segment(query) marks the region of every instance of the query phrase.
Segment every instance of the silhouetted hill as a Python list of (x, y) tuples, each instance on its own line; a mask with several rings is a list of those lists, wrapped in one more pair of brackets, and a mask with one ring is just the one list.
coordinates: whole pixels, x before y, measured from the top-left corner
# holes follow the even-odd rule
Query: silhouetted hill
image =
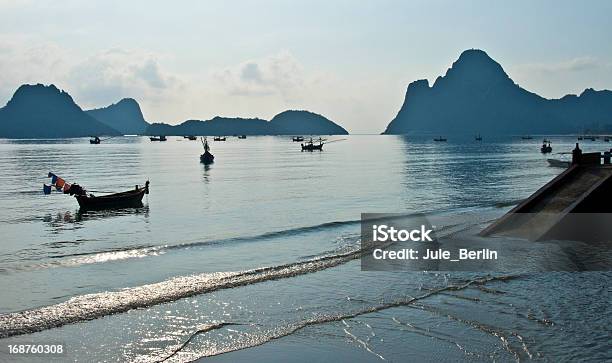
[(99, 121), (117, 130), (123, 134), (143, 134), (149, 125), (144, 118), (139, 104), (133, 98), (124, 98), (117, 103), (103, 108), (88, 110), (87, 113)]
[(68, 93), (61, 91), (53, 85), (45, 86), (41, 84), (20, 86), (6, 106), (0, 109), (0, 137), (13, 138), (44, 138), (79, 137), (93, 135), (118, 135), (119, 132), (88, 115), (76, 104)]
[(300, 135), (304, 134), (325, 135), (332, 135), (349, 134), (345, 129), (321, 115), (307, 111), (288, 110), (274, 116), (269, 123), (285, 134), (293, 134)]
[(580, 132), (585, 126), (612, 124), (612, 92), (587, 89), (579, 96), (569, 95), (559, 99), (545, 99), (520, 87), (512, 81), (499, 64), (492, 59), (482, 50), (465, 50), (443, 77), (438, 77), (431, 88), (427, 80), (419, 80), (411, 83), (408, 87), (404, 102), (398, 114), (387, 127), (384, 134), (426, 133), (445, 135), (449, 134), (466, 133), (498, 134), (563, 133)]
[(277, 115), (270, 121), (257, 118), (253, 119), (216, 117), (210, 120), (203, 121), (197, 120), (189, 120), (175, 126), (161, 123), (156, 123), (149, 126), (146, 132), (149, 135), (232, 135), (240, 134), (255, 135), (325, 134), (347, 134), (346, 130), (331, 121), (320, 115), (306, 111), (286, 111)]
[(149, 135), (216, 135), (232, 135), (236, 134), (263, 135), (269, 134), (269, 122), (259, 119), (232, 118), (218, 117), (206, 121), (196, 120), (189, 120), (175, 126), (162, 123), (155, 123), (150, 125), (145, 132)]

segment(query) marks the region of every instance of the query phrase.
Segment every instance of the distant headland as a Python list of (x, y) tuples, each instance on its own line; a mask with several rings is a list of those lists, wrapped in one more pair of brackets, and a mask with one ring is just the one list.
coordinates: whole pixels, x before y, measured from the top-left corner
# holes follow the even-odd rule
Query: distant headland
[(144, 134), (149, 126), (150, 124), (145, 120), (139, 105), (136, 100), (129, 98), (124, 98), (117, 103), (103, 108), (89, 110), (85, 112), (108, 126), (109, 126), (123, 134)]
[(508, 76), (500, 65), (481, 50), (471, 49), (463, 52), (444, 76), (439, 76), (430, 88), (428, 80), (417, 80), (408, 86), (403, 105), (397, 115), (388, 125), (383, 134), (456, 134), (460, 133), (507, 134), (530, 134), (577, 133), (589, 128), (612, 131), (612, 92), (608, 90), (598, 91), (588, 88), (579, 95), (567, 95), (559, 99), (547, 99), (521, 88)]
[(175, 126), (156, 123), (148, 127), (147, 134), (156, 135), (234, 135), (238, 134), (253, 135), (343, 135), (348, 134), (347, 130), (330, 120), (318, 114), (307, 111), (289, 110), (276, 115), (269, 121), (256, 118), (252, 119), (216, 117), (210, 120), (203, 121), (199, 120), (189, 120)]
[(0, 137), (11, 138), (48, 138), (79, 137), (93, 135), (119, 135), (120, 132), (83, 111), (74, 101), (68, 93), (61, 91), (53, 85), (45, 86), (41, 84), (35, 85), (23, 85), (19, 87), (5, 107), (0, 108)]
[(76, 104), (69, 94), (53, 85), (21, 85), (6, 106), (0, 109), (0, 138), (54, 138), (79, 137), (107, 135), (112, 136), (128, 134), (149, 135), (223, 135), (243, 134), (248, 135), (327, 134), (349, 134), (345, 129), (323, 116), (307, 111), (286, 111), (277, 115), (271, 120), (216, 117), (208, 121), (189, 120), (175, 126), (161, 123), (150, 124), (145, 119), (137, 101), (128, 97), (107, 107), (89, 110), (84, 110)]

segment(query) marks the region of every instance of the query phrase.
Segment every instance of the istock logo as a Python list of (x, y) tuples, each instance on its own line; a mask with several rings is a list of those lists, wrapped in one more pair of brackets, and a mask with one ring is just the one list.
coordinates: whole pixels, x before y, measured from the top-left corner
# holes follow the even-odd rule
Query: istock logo
[(408, 241), (421, 242), (433, 242), (433, 240), (430, 236), (433, 230), (425, 228), (425, 225), (421, 225), (419, 229), (414, 229), (410, 230), (404, 229), (397, 229), (391, 225), (391, 227), (385, 224), (373, 225), (372, 228), (373, 242), (404, 242)]

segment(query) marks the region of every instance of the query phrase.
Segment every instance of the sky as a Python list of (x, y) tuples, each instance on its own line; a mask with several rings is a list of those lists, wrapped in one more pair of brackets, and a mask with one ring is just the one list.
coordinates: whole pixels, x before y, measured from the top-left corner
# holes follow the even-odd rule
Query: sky
[(304, 109), (324, 115), (354, 133), (380, 133), (400, 109), (409, 82), (427, 78), (431, 83), (447, 70), (464, 49), (481, 48), (503, 66), (513, 80), (524, 88), (548, 98), (558, 98), (569, 93), (580, 94), (585, 88), (612, 89), (612, 1), (606, 1), (389, 1), (291, 0), (227, 1), (90, 1), (0, 0), (0, 106), (7, 102), (19, 85), (26, 83), (52, 83), (70, 94), (83, 109), (107, 106), (125, 97), (137, 99), (148, 121), (176, 124), (189, 119), (209, 119), (215, 116), (270, 118), (287, 109)]

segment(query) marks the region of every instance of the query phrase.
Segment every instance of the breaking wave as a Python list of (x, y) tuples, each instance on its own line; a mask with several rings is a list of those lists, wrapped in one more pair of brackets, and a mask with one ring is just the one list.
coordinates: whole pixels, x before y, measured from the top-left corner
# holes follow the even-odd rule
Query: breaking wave
[(0, 315), (0, 338), (36, 332), (77, 322), (95, 319), (108, 315), (124, 312), (132, 309), (147, 307), (169, 302), (199, 294), (261, 282), (291, 277), (314, 272), (333, 267), (357, 258), (361, 255), (361, 250), (357, 249), (343, 253), (316, 258), (305, 261), (270, 267), (266, 267), (237, 272), (218, 272), (176, 277), (161, 282), (115, 291), (83, 295), (74, 297), (62, 303), (35, 309)]

